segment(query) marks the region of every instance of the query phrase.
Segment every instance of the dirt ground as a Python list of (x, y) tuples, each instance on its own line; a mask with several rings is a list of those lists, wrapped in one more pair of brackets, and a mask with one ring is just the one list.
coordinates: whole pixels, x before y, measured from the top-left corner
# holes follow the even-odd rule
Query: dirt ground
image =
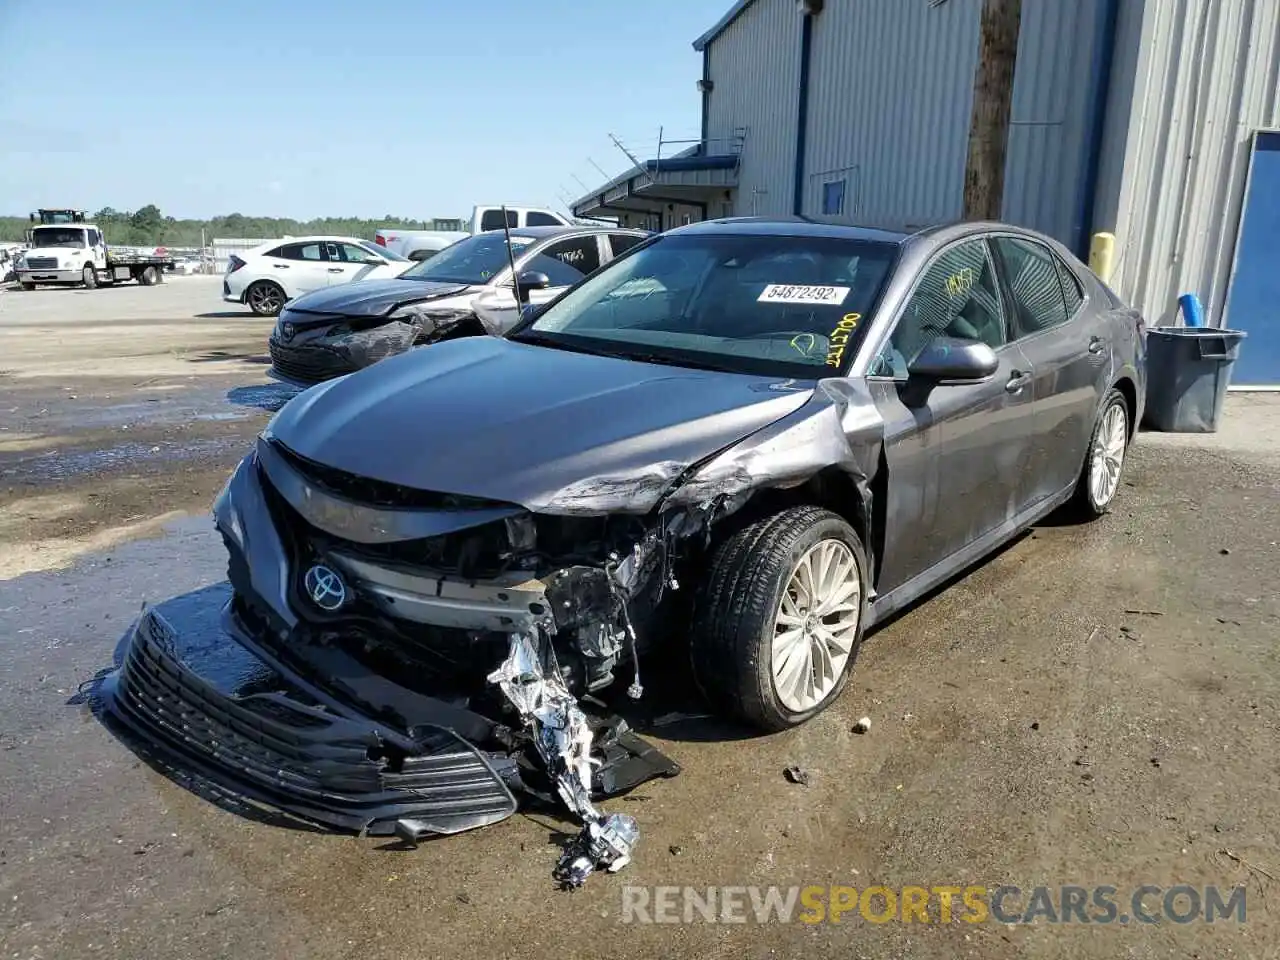
[[(549, 875), (568, 821), (541, 811), (411, 850), (381, 841), (286, 829), (212, 803), (145, 765), (105, 730), (76, 690), (111, 662), (118, 641), (143, 601), (209, 621), (222, 597), (223, 551), (206, 518), (210, 501), (253, 435), (289, 394), (266, 381), (262, 355), (269, 324), (220, 303), (215, 283), (195, 277), (152, 288), (0, 294), (0, 831), (0, 957), (35, 958), (773, 957), (909, 958), (1120, 957), (1273, 958), (1280, 956), (1280, 662), (1280, 597), (1280, 403), (1267, 396), (1232, 396), (1223, 432), (1201, 437), (1143, 434), (1132, 452), (1116, 512), (1091, 526), (1044, 525), (869, 637), (848, 690), (832, 709), (800, 730), (761, 738), (702, 717), (696, 700), (662, 705), (693, 716), (656, 720), (645, 732), (685, 770), (604, 806), (636, 815), (643, 833), (634, 864), (571, 895), (555, 890)], [(1113, 886), (1126, 916), (1132, 891), (1144, 885), (1246, 888), (1246, 922), (971, 923), (870, 922), (854, 910), (839, 923), (749, 922), (624, 923), (628, 886), (657, 898), (656, 887), (926, 886)], [(804, 768), (807, 784), (783, 776), (789, 766)], [(862, 736), (851, 729), (866, 714), (873, 726)]]

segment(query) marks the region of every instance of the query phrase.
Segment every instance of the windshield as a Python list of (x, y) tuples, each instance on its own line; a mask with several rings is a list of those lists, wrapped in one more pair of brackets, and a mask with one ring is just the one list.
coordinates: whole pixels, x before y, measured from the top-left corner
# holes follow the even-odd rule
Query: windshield
[(86, 247), (84, 230), (77, 228), (45, 227), (37, 227), (32, 232), (33, 238), (32, 242), (34, 247), (43, 248), (57, 247), (72, 248), (82, 248)]
[(604, 270), (544, 310), (534, 322), (515, 333), (514, 339), (633, 358), (748, 373), (813, 379), (843, 371), (857, 349), (898, 250), (894, 244), (821, 237), (679, 235), (663, 237)]
[[(509, 266), (507, 246), (503, 232), (476, 235), (456, 242), (401, 274), (399, 279), (474, 284), (486, 284)], [(532, 237), (511, 236), (511, 245), (518, 260), (523, 251), (536, 241)]]
[(394, 262), (410, 262), (407, 258), (384, 247), (380, 247), (375, 244), (361, 240), (359, 245), (373, 254), (386, 260)]

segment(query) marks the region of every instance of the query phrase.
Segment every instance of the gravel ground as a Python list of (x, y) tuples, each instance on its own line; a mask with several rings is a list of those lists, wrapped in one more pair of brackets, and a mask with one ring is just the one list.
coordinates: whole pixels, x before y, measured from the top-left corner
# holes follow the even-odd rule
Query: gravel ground
[[(76, 695), (80, 684), (111, 664), (117, 642), (142, 602), (160, 603), (192, 625), (206, 624), (222, 597), (223, 554), (206, 518), (208, 503), (251, 437), (288, 394), (267, 383), (261, 356), (268, 325), (224, 307), (208, 280), (192, 277), (154, 288), (0, 295), (0, 632), (6, 670), (0, 673), (0, 957), (305, 958), (692, 956), (707, 957), (1276, 957), (1280, 790), (1277, 562), (1280, 558), (1280, 403), (1269, 397), (1233, 396), (1222, 433), (1206, 437), (1143, 435), (1132, 453), (1115, 514), (1089, 527), (1045, 525), (869, 637), (852, 684), (834, 708), (800, 730), (762, 738), (698, 717), (659, 725), (648, 733), (685, 771), (606, 806), (635, 814), (643, 833), (635, 862), (617, 877), (595, 877), (578, 894), (557, 893), (548, 876), (568, 821), (540, 812), (408, 851), (382, 841), (286, 829), (215, 804), (148, 767), (111, 736)], [(1139, 885), (1246, 886), (1246, 923), (1066, 924), (936, 923), (870, 923), (852, 911), (841, 922), (624, 924), (624, 886), (966, 886), (1117, 886), (1121, 908)], [(808, 772), (803, 786), (783, 776), (790, 765)], [(865, 714), (873, 726), (864, 736), (850, 729)]]

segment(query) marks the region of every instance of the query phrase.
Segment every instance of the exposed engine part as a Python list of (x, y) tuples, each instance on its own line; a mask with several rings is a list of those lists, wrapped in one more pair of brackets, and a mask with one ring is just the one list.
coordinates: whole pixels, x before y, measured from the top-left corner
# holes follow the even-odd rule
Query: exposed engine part
[(487, 679), (499, 687), (529, 728), (537, 751), (546, 766), (563, 803), (584, 822), (583, 831), (566, 850), (553, 875), (567, 886), (578, 886), (596, 869), (615, 871), (626, 865), (639, 835), (634, 819), (623, 815), (605, 815), (596, 810), (591, 799), (592, 767), (601, 763), (591, 757), (593, 735), (585, 715), (565, 685), (548, 636), (513, 633), (507, 658)]

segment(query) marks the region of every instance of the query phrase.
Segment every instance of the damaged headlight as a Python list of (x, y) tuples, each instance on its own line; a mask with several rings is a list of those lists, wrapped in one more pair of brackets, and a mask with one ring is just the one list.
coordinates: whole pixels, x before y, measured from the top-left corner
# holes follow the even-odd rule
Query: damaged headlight
[(395, 311), (386, 319), (390, 321), (410, 322), (419, 327), (424, 335), (446, 330), (472, 315), (470, 308), (433, 308), (430, 301), (423, 303), (406, 304)]

